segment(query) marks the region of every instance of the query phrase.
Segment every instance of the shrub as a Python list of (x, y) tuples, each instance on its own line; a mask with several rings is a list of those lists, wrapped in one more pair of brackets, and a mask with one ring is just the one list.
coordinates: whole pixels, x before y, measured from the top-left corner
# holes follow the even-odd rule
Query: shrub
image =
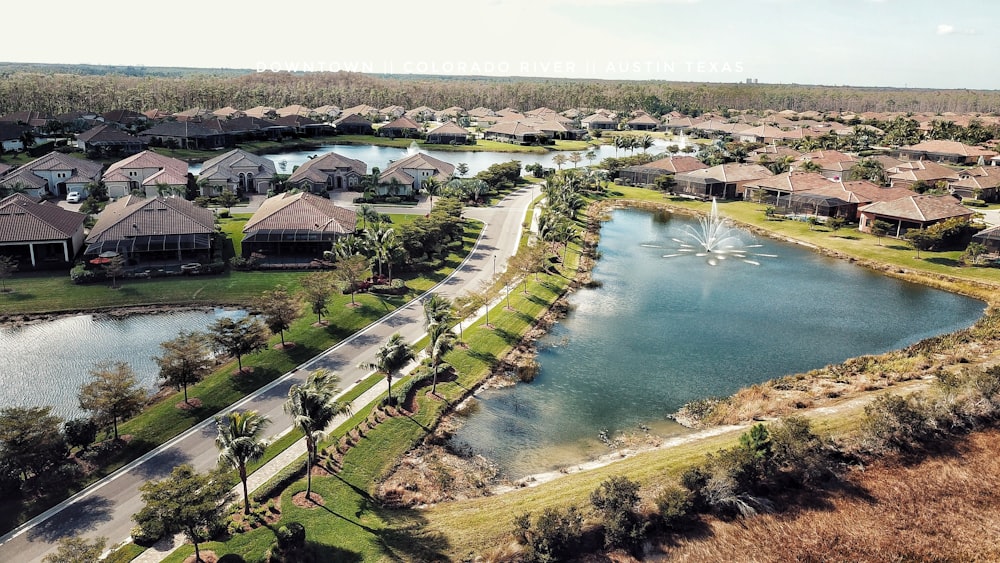
[(634, 510), (639, 501), (639, 484), (623, 476), (613, 476), (603, 482), (590, 496), (591, 503), (601, 514), (603, 518), (604, 534), (604, 544), (606, 548), (631, 548), (636, 546), (646, 533), (647, 525)]
[(280, 527), (276, 534), (278, 546), (283, 550), (294, 549), (304, 547), (306, 536), (306, 532), (305, 528), (301, 523), (295, 522), (290, 522), (289, 524)]
[(152, 520), (140, 525), (134, 526), (131, 530), (131, 536), (135, 544), (145, 547), (150, 547), (165, 535), (165, 531), (162, 526), (158, 521)]
[(692, 494), (687, 490), (674, 486), (665, 489), (658, 494), (654, 501), (657, 508), (661, 525), (667, 530), (676, 530), (681, 528), (690, 516), (693, 506)]
[(228, 218), (232, 215), (229, 209), (222, 209), (218, 211), (218, 216), (221, 218)]
[(83, 264), (78, 264), (71, 269), (70, 274), (72, 283), (81, 284), (93, 282), (102, 279), (102, 276), (95, 271), (86, 269)]
[(396, 204), (401, 203), (402, 199), (401, 197), (397, 196), (389, 196), (385, 198), (385, 203), (394, 204)]
[(223, 556), (219, 558), (217, 563), (245, 563), (245, 559), (241, 556), (237, 554), (231, 553)]
[(933, 432), (929, 410), (922, 402), (921, 396), (916, 395), (905, 398), (894, 394), (886, 394), (876, 398), (865, 407), (865, 416), (861, 424), (863, 443), (871, 450), (876, 452), (909, 450), (917, 446)]
[(526, 561), (543, 562), (563, 560), (574, 553), (582, 536), (582, 517), (575, 506), (562, 511), (550, 507), (545, 509), (533, 524), (530, 513), (524, 513), (514, 517), (514, 535), (517, 541), (527, 548)]

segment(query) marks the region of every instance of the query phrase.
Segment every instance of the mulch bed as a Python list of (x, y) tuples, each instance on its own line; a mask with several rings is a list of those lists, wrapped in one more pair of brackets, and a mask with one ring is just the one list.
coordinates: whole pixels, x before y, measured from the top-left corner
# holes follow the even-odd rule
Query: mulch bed
[(306, 492), (304, 491), (295, 494), (292, 498), (293, 503), (300, 508), (311, 509), (316, 508), (325, 504), (325, 501), (322, 496), (315, 492), (311, 492), (310, 499), (306, 499)]
[(241, 369), (235, 370), (232, 375), (236, 377), (243, 375), (251, 375), (254, 371), (254, 367), (250, 366), (245, 366)]
[(181, 410), (190, 410), (200, 408), (203, 404), (201, 400), (197, 398), (191, 398), (187, 401), (182, 401), (176, 404), (175, 407)]
[(276, 350), (286, 350), (291, 349), (296, 347), (296, 343), (292, 342), (285, 342), (287, 343), (281, 344), (282, 343), (276, 344), (273, 348)]

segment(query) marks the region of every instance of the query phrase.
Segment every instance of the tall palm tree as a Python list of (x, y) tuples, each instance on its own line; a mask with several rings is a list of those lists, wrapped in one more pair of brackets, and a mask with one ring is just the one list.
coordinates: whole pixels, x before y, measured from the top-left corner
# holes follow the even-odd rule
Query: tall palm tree
[(388, 387), (388, 403), (392, 404), (391, 386), (393, 375), (415, 357), (412, 347), (406, 342), (401, 334), (397, 332), (391, 335), (384, 345), (379, 348), (374, 361), (369, 363), (364, 363), (359, 366), (363, 369), (370, 369), (385, 374)]
[(432, 394), (436, 396), (436, 386), (439, 368), (442, 357), (448, 352), (453, 349), (455, 342), (455, 336), (445, 323), (433, 322), (428, 327), (428, 332), (429, 342), (426, 350), (431, 359), (433, 372), (432, 381)]
[(423, 300), (423, 307), (425, 318), (425, 325), (428, 326), (433, 323), (447, 323), (453, 320), (452, 309), (452, 303), (448, 298), (436, 293), (431, 293), (429, 297)]
[(218, 430), (215, 442), (220, 451), (219, 456), (219, 463), (237, 470), (243, 486), (244, 506), (244, 514), (250, 514), (250, 502), (247, 484), (247, 464), (260, 460), (264, 455), (267, 445), (261, 436), (264, 429), (270, 422), (269, 418), (253, 410), (240, 412), (235, 410), (224, 416), (215, 418)]
[(380, 228), (374, 229), (366, 229), (365, 234), (374, 257), (378, 264), (379, 275), (381, 276), (383, 264), (389, 264), (389, 279), (391, 283), (391, 259), (393, 253), (399, 245), (399, 241), (393, 228)]
[(639, 140), (638, 138), (639, 146), (643, 149), (644, 155), (648, 149), (654, 145), (654, 141), (651, 135), (645, 133)]
[(362, 221), (362, 230), (366, 230), (370, 224), (373, 227), (380, 223), (382, 217), (372, 205), (362, 204), (357, 207), (356, 214)]
[(290, 388), (288, 398), (283, 405), (284, 411), (292, 417), (293, 425), (305, 434), (307, 450), (307, 485), (306, 498), (311, 500), (311, 468), (316, 459), (318, 442), (324, 437), (326, 428), (339, 414), (351, 415), (350, 403), (337, 401), (336, 396), (339, 391), (336, 387), (337, 376), (328, 370), (318, 369), (311, 374), (304, 385), (296, 384)]
[(422, 184), (422, 188), (426, 191), (429, 197), (429, 203), (432, 208), (433, 206), (433, 198), (440, 190), (442, 186), (440, 181), (433, 177), (429, 177), (424, 180)]

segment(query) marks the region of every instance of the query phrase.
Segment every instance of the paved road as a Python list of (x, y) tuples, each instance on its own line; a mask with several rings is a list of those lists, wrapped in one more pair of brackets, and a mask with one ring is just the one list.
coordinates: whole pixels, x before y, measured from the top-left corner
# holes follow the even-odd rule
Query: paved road
[[(201, 471), (215, 467), (217, 460), (214, 426), (210, 418), (158, 449), (4, 537), (0, 538), (0, 562), (36, 562), (52, 551), (59, 538), (78, 535), (89, 538), (107, 537), (111, 546), (127, 539), (133, 524), (131, 517), (142, 505), (138, 487), (144, 482), (165, 477), (177, 464), (190, 463)], [(393, 333), (399, 331), (410, 343), (418, 340), (424, 334), (422, 310), (419, 300), (415, 300), (226, 410), (252, 408), (270, 417), (272, 421), (270, 428), (276, 436), (291, 426), (290, 420), (281, 409), (290, 385), (304, 381), (309, 371), (320, 367), (332, 369), (341, 376), (342, 387), (349, 387), (370, 374), (357, 368), (358, 363), (372, 361), (378, 347)], [(478, 288), (502, 269), (507, 259), (516, 251), (522, 226), (533, 188), (528, 186), (513, 193), (494, 207), (466, 209), (465, 216), (486, 222), (486, 226), (473, 252), (455, 273), (434, 290), (449, 297), (460, 295), (468, 289)]]

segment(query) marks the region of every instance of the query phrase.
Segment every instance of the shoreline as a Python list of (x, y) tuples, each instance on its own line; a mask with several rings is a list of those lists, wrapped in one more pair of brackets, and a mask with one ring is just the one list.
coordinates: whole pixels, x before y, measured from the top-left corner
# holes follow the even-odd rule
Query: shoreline
[(14, 329), (76, 316), (91, 315), (98, 319), (121, 319), (137, 315), (153, 315), (192, 311), (211, 312), (217, 309), (239, 309), (244, 307), (236, 304), (222, 304), (174, 305), (165, 304), (133, 305), (118, 307), (106, 307), (100, 308), (67, 310), (42, 313), (16, 313), (0, 315), (0, 330), (7, 329)]

